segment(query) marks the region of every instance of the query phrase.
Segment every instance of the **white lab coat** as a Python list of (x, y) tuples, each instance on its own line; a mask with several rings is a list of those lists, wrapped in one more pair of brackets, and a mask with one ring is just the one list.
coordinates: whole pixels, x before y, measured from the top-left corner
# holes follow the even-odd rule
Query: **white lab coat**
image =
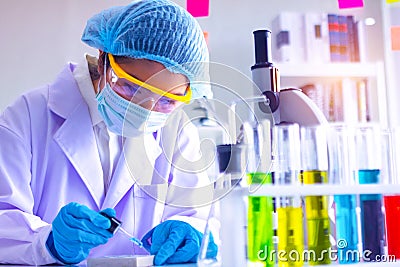
[[(81, 95), (72, 74), (75, 65), (70, 63), (62, 71), (53, 83), (23, 95), (0, 116), (0, 263), (42, 265), (56, 262), (44, 246), (51, 228), (51, 223), (61, 208), (72, 201), (84, 204), (97, 211), (108, 207), (115, 208), (118, 218), (123, 221), (123, 227), (134, 235), (141, 237), (149, 230), (166, 219), (177, 219), (189, 222), (200, 230), (208, 214), (207, 206), (192, 207), (192, 204), (198, 205), (207, 204), (211, 197), (209, 187), (202, 187), (202, 190), (190, 190), (201, 185), (208, 185), (208, 179), (204, 172), (188, 171), (180, 168), (185, 165), (191, 166), (190, 161), (199, 159), (198, 135), (194, 126), (188, 123), (182, 132), (177, 131), (186, 121), (182, 113), (175, 115), (174, 122), (165, 127), (161, 132), (161, 148), (152, 135), (144, 141), (140, 139), (127, 139), (124, 148), (124, 152), (116, 166), (108, 192), (104, 193), (101, 166), (88, 107)], [(118, 233), (106, 244), (92, 249), (89, 257), (113, 255), (146, 254), (144, 250), (132, 245), (122, 234)]]

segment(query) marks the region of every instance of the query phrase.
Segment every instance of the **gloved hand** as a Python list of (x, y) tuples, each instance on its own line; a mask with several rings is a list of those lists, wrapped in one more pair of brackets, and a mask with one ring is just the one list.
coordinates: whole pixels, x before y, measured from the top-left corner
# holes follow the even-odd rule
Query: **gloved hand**
[[(155, 255), (154, 260), (155, 265), (196, 262), (200, 247), (203, 235), (189, 224), (185, 222), (174, 220), (168, 220), (155, 227), (147, 233), (145, 235), (142, 239), (143, 244), (146, 250), (150, 252), (150, 254)], [(215, 257), (217, 253), (217, 247), (213, 240), (212, 234), (210, 235), (209, 248), (212, 248), (207, 252), (207, 256)]]
[[(111, 225), (109, 219), (95, 211), (94, 211), (83, 205), (72, 202), (63, 207), (59, 212), (52, 224), (52, 231), (49, 236), (46, 243), (47, 247), (51, 254), (57, 258), (62, 262), (66, 264), (76, 264), (87, 258), (90, 250), (98, 245), (105, 244), (112, 235), (112, 233), (107, 230)], [(115, 210), (111, 209), (106, 209), (102, 211), (111, 216), (115, 216)]]

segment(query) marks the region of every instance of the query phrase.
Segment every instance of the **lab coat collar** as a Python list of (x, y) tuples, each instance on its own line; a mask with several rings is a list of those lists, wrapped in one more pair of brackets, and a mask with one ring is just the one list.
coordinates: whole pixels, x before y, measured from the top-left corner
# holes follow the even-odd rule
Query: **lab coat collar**
[(86, 53), (82, 59), (73, 71), (73, 75), (78, 84), (79, 90), (83, 98), (86, 102), (88, 106), (93, 126), (99, 123), (103, 120), (99, 112), (98, 112), (96, 96), (93, 86), (93, 83), (89, 72), (88, 61), (87, 57), (92, 57)]
[(54, 139), (63, 151), (82, 179), (89, 191), (98, 207), (100, 207), (104, 197), (104, 187), (102, 182), (99, 182), (102, 176), (102, 170), (92, 126), (91, 119), (88, 108), (79, 91), (78, 86), (72, 74), (75, 67), (73, 64), (68, 64), (63, 70), (56, 81), (49, 86), (49, 109), (66, 120), (64, 122), (54, 135)]
[[(83, 102), (82, 96), (80, 95), (77, 83), (72, 74), (72, 73), (76, 67), (76, 65), (72, 63), (68, 63), (64, 68), (58, 76), (56, 81), (50, 85), (48, 105), (50, 110), (51, 110), (59, 116), (65, 119), (76, 109), (77, 105)], [(75, 90), (71, 90), (72, 86), (76, 88)]]

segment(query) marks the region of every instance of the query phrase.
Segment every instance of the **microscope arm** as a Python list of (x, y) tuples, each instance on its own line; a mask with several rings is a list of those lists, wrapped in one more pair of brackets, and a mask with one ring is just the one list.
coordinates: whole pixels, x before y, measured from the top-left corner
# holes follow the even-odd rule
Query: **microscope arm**
[(297, 123), (302, 126), (309, 126), (313, 125), (328, 124), (327, 120), (322, 112), (314, 102), (308, 97), (298, 89), (290, 88), (288, 89), (282, 89), (279, 93), (279, 107), (277, 112), (280, 112), (280, 122), (292, 122)]

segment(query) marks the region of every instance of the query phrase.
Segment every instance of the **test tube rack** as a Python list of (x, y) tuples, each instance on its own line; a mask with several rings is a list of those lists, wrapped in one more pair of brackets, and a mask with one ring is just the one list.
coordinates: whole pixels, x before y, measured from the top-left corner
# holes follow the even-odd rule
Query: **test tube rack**
[[(357, 194), (355, 195), (366, 194), (376, 194), (391, 195), (400, 194), (400, 185), (378, 184), (349, 185), (319, 184), (306, 185), (302, 184), (296, 185), (270, 185), (252, 185), (246, 188), (241, 188), (243, 196), (260, 196), (283, 197), (297, 196), (301, 197), (327, 195), (325, 196)], [(395, 262), (362, 262), (351, 264), (352, 267), (367, 267), (400, 266), (400, 259)], [(335, 267), (338, 266), (343, 266), (343, 264), (333, 263), (325, 266)], [(305, 267), (310, 265), (304, 264)]]

